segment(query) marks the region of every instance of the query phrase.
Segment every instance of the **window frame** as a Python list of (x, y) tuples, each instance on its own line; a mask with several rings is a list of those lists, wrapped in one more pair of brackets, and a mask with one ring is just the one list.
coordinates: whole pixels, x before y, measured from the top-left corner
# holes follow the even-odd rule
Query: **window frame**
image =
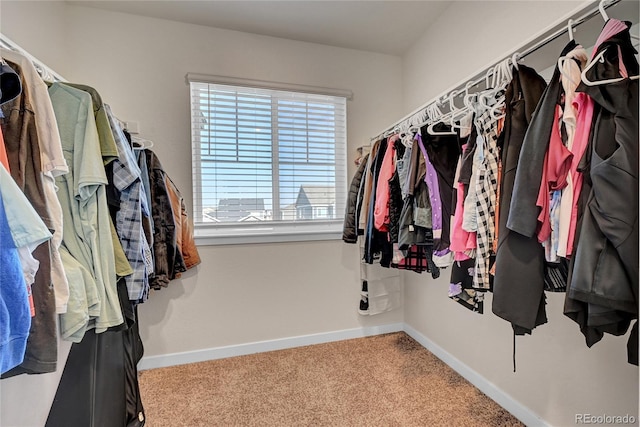
[[(272, 221), (239, 223), (235, 222), (217, 223), (198, 222), (194, 224), (194, 234), (197, 245), (219, 245), (333, 240), (341, 240), (344, 209), (336, 209), (337, 218), (333, 220), (291, 221)], [(194, 219), (202, 216), (202, 212), (195, 212), (198, 205), (202, 206), (201, 186), (200, 149), (194, 136), (193, 102), (194, 98), (191, 83), (214, 84), (279, 91), (298, 92), (313, 95), (325, 95), (345, 98), (344, 111), (344, 142), (341, 147), (337, 147), (335, 162), (337, 170), (342, 168), (343, 182), (336, 184), (336, 207), (347, 198), (348, 191), (347, 130), (347, 102), (353, 98), (353, 93), (348, 90), (285, 83), (188, 73), (185, 80), (189, 88), (191, 145), (192, 157), (193, 203), (192, 210)], [(277, 167), (277, 163), (272, 163), (272, 170)], [(274, 147), (273, 138), (270, 145)]]

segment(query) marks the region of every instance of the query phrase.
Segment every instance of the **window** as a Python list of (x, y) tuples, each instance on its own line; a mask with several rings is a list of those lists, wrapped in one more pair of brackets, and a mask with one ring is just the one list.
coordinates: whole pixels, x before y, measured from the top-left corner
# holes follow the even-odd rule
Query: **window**
[(194, 215), (197, 237), (211, 237), (211, 243), (236, 243), (254, 241), (306, 240), (316, 238), (338, 238), (341, 230), (346, 200), (346, 97), (190, 80), (193, 169)]

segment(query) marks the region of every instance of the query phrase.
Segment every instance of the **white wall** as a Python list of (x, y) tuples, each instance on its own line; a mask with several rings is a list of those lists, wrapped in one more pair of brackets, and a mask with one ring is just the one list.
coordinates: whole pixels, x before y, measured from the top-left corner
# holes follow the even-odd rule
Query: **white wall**
[[(354, 99), (348, 102), (348, 139), (351, 159), (356, 146), (368, 141), (368, 132), (379, 121), (388, 121), (399, 114), (401, 106), (401, 61), (395, 57), (279, 39), (80, 7), (70, 7), (68, 16), (69, 22), (68, 38), (73, 47), (73, 77), (96, 87), (121, 119), (139, 121), (142, 134), (156, 143), (154, 149), (187, 200), (191, 201), (191, 170), (189, 92), (184, 76), (190, 72), (349, 89), (354, 92)], [(401, 310), (381, 317), (363, 318), (358, 315), (358, 251), (355, 245), (346, 245), (339, 241), (325, 242), (201, 247), (202, 264), (195, 273), (186, 274), (184, 279), (171, 283), (169, 289), (152, 293), (150, 301), (140, 307), (142, 335), (148, 356), (338, 330), (402, 320)]]
[[(1, 31), (70, 80), (96, 86), (121, 119), (138, 121), (144, 137), (154, 140), (156, 152), (187, 199), (191, 199), (188, 92), (183, 76), (188, 72), (203, 73), (351, 89), (356, 96), (348, 105), (350, 151), (368, 141), (369, 136), (522, 42), (576, 6), (580, 2), (553, 2), (553, 6), (531, 2), (455, 2), (403, 58), (290, 41), (139, 17), (50, 2), (1, 2)], [(358, 317), (358, 253), (356, 247), (333, 241), (322, 242), (200, 248), (203, 264), (158, 293), (139, 310), (146, 356), (153, 356), (403, 321), (403, 310), (369, 318)], [(434, 282), (423, 275), (405, 273), (404, 321), (553, 425), (574, 425), (573, 413), (637, 414), (638, 371), (624, 363), (624, 338), (609, 338), (587, 350), (576, 326), (561, 314), (561, 295), (551, 295), (548, 307), (549, 323), (535, 330), (532, 337), (518, 338), (518, 373), (511, 373), (511, 326), (491, 314), (489, 299), (485, 315), (472, 314), (446, 298), (447, 277)], [(6, 401), (24, 390), (24, 377), (0, 382), (2, 401), (0, 425), (43, 425), (25, 420), (45, 418), (50, 404), (40, 401), (21, 413)], [(23, 424), (9, 423), (6, 419), (22, 419)]]
[[(155, 142), (154, 150), (191, 206), (191, 174), (189, 94), (184, 75), (189, 72), (350, 89), (355, 98), (347, 103), (350, 176), (356, 147), (369, 142), (370, 132), (394, 120), (402, 111), (401, 60), (397, 57), (260, 36), (111, 12), (65, 4), (56, 4), (55, 12), (65, 27), (55, 26), (47, 18), (48, 3), (14, 2), (2, 1), (2, 32), (70, 80), (95, 86), (120, 119), (139, 121), (142, 136)], [(201, 265), (161, 291), (152, 293), (150, 301), (140, 307), (140, 322), (146, 357), (320, 333), (325, 333), (402, 322), (402, 309), (369, 318), (357, 313), (359, 298), (359, 254), (357, 246), (335, 241), (322, 242), (200, 247)], [(13, 414), (10, 405), (3, 405), (2, 418), (25, 419), (23, 414)], [(51, 39), (34, 30), (41, 27), (53, 32)], [(3, 400), (15, 390), (3, 386)], [(48, 404), (32, 411), (46, 414)]]
[[(549, 322), (533, 331), (533, 336), (517, 338), (517, 373), (512, 373), (512, 332), (509, 324), (491, 313), (491, 298), (485, 301), (485, 315), (472, 313), (447, 298), (448, 276), (446, 270), (440, 279), (433, 281), (425, 276), (403, 272), (405, 287), (405, 323), (432, 341), (551, 425), (565, 426), (575, 424), (574, 413), (619, 415), (638, 415), (638, 369), (626, 363), (626, 337), (607, 337), (591, 349), (587, 348), (577, 325), (562, 314), (564, 294), (548, 294), (547, 311)], [(578, 6), (580, 2), (553, 2), (553, 6), (539, 2), (461, 2), (453, 4), (410, 50), (403, 58), (405, 113), (413, 110), (486, 65), (499, 59), (538, 32)], [(585, 34), (577, 32), (575, 37), (587, 38)]]
[[(405, 114), (424, 104), (459, 82), (501, 59), (505, 53), (513, 51), (561, 17), (588, 2), (580, 0), (574, 1), (484, 1), (455, 1), (423, 35), (403, 56), (403, 89)], [(576, 31), (576, 37), (582, 35)]]
[[(61, 2), (46, 2), (37, 4), (30, 2), (13, 3), (2, 1), (0, 5), (0, 31), (33, 55), (46, 63), (59, 59), (64, 51), (65, 7)], [(23, 426), (27, 427), (44, 425), (57, 388), (71, 344), (64, 341), (59, 341), (58, 352), (58, 368), (56, 372), (38, 375), (24, 375), (0, 380), (0, 426), (16, 427)], [(38, 23), (39, 32), (27, 25), (24, 16)], [(66, 68), (57, 69), (54, 66), (55, 71), (62, 73)]]

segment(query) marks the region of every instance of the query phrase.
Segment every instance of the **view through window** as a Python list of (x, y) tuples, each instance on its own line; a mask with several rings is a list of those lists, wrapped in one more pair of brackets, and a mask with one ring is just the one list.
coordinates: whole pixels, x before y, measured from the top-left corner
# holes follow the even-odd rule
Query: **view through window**
[(294, 223), (335, 222), (337, 227), (342, 221), (346, 196), (346, 99), (342, 97), (198, 82), (191, 82), (191, 107), (194, 184), (194, 216), (196, 225), (205, 226), (212, 229), (244, 225), (255, 228), (266, 223), (276, 227)]

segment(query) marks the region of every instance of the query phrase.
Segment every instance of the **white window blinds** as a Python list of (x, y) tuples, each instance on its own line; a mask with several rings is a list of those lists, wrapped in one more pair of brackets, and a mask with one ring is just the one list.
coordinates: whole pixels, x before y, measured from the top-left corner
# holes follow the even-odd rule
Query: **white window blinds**
[(342, 224), (346, 194), (346, 97), (246, 87), (191, 81), (191, 107), (194, 203), (194, 217), (197, 230), (208, 230), (208, 234), (224, 236), (279, 233), (312, 233), (316, 230), (339, 231)]

